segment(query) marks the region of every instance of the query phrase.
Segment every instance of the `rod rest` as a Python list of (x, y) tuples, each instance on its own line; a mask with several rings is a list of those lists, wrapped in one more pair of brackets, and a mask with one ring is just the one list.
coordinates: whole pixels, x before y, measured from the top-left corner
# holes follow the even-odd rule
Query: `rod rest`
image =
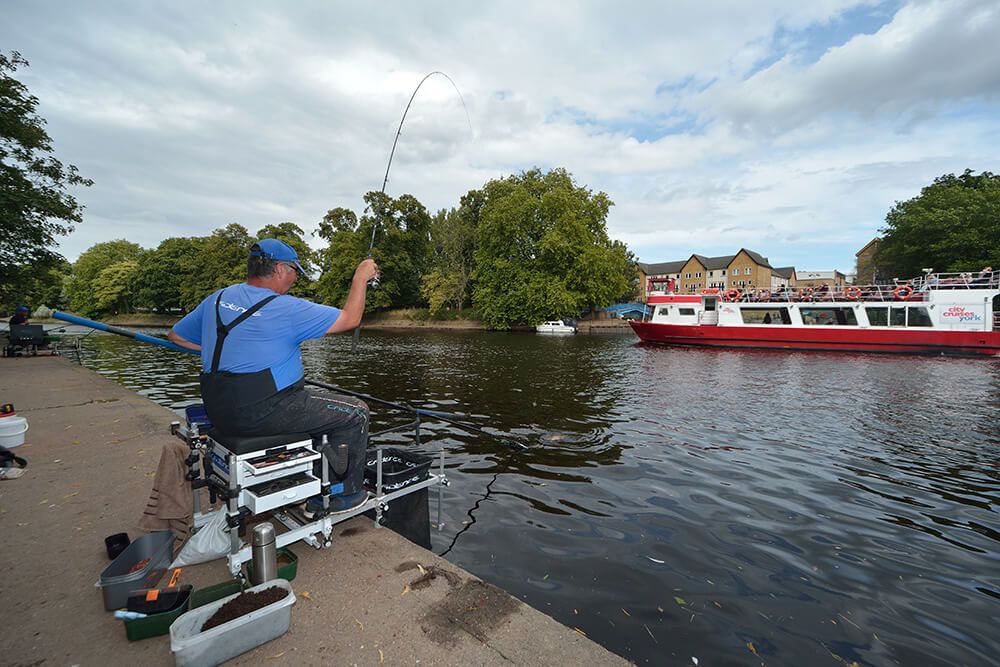
[(241, 455), (270, 448), (307, 440), (312, 440), (312, 436), (307, 433), (297, 433), (266, 436), (237, 436), (224, 433), (213, 426), (206, 434), (213, 440), (222, 445), (233, 454)]

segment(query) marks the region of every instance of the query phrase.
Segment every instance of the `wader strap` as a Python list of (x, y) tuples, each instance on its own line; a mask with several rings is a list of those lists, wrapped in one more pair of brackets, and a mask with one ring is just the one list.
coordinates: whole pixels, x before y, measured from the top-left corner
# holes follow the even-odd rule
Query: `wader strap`
[(266, 297), (249, 308), (238, 316), (231, 322), (227, 325), (222, 325), (219, 307), (223, 291), (220, 292), (215, 303), (217, 336), (210, 373), (217, 373), (221, 355), (223, 344), (230, 331), (236, 326), (241, 323), (269, 302), (279, 296), (277, 293)]

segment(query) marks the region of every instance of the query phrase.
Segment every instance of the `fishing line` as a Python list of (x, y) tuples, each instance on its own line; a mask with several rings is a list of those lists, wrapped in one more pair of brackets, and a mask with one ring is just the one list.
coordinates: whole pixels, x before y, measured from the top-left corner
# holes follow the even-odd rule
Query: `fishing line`
[[(439, 71), (433, 71), (423, 77), (414, 90), (405, 108), (395, 135), (387, 165), (381, 190), (382, 199), (384, 199), (385, 191), (394, 154), (402, 128), (409, 110), (420, 88), (431, 76), (438, 75), (445, 77), (451, 84), (458, 95), (466, 115), (470, 130), (472, 134), (471, 118), (461, 93), (454, 81), (446, 73)], [(375, 238), (380, 212), (373, 211), (372, 233), (367, 258), (372, 257)], [(361, 323), (359, 322), (354, 331), (351, 352), (355, 352), (358, 342)], [(377, 288), (380, 277), (380, 272), (368, 282), (372, 289)]]

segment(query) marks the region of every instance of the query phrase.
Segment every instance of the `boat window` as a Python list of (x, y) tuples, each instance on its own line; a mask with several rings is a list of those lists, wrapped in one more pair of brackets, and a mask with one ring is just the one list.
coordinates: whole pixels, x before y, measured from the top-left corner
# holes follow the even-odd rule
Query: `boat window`
[(704, 307), (705, 311), (715, 311), (717, 302), (715, 298), (706, 298), (704, 302)]
[(907, 307), (907, 325), (911, 327), (931, 327), (932, 325), (928, 311), (926, 307), (921, 306), (919, 307)]
[(695, 316), (695, 308), (688, 308), (682, 307), (678, 309), (678, 314), (682, 316)]
[(824, 325), (857, 326), (857, 320), (853, 308), (847, 307), (833, 307), (829, 308), (802, 308), (800, 311), (804, 324), (809, 325)]
[(772, 308), (740, 308), (741, 317), (744, 324), (790, 324), (791, 320), (788, 312), (788, 308), (784, 307), (776, 307)]
[(656, 315), (661, 316), (666, 316), (669, 311), (669, 305), (662, 305), (657, 308)]
[(905, 307), (892, 307), (890, 310), (890, 326), (905, 326), (905, 319), (906, 311)]
[(885, 307), (867, 307), (866, 311), (869, 321), (872, 326), (888, 326), (888, 309)]

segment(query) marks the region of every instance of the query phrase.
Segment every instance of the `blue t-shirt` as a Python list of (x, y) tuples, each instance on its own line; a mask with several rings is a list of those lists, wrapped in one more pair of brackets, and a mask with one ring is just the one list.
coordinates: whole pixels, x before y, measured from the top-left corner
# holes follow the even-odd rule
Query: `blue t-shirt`
[[(299, 344), (304, 340), (322, 337), (339, 316), (340, 309), (281, 294), (231, 330), (224, 343), (218, 369), (238, 373), (250, 373), (270, 368), (277, 389), (281, 390), (304, 377)], [(219, 294), (217, 290), (173, 327), (176, 333), (187, 340), (200, 345), (203, 371), (210, 372), (216, 341), (216, 300)], [(274, 294), (272, 290), (243, 283), (224, 288), (218, 308), (222, 323), (226, 325), (259, 301)]]

